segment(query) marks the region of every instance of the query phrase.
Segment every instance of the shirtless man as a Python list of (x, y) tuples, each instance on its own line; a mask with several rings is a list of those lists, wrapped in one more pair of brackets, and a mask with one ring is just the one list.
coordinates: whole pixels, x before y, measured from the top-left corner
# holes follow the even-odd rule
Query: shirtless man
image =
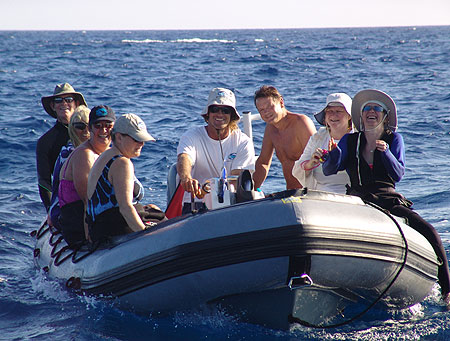
[(283, 172), (286, 182), (286, 189), (302, 188), (301, 184), (292, 174), (292, 169), (296, 160), (300, 158), (309, 139), (316, 131), (315, 127), (311, 119), (305, 115), (289, 112), (285, 107), (283, 98), (276, 88), (271, 86), (262, 86), (259, 90), (255, 92), (254, 102), (263, 120), (267, 123), (262, 144), (261, 152), (256, 162), (253, 176), (255, 188), (259, 188), (266, 178), (269, 171), (272, 160), (274, 149), (282, 166)]

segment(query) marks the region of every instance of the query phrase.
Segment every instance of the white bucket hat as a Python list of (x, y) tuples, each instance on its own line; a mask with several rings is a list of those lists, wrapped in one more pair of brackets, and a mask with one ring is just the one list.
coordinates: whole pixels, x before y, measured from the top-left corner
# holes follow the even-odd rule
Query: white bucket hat
[(386, 110), (388, 117), (388, 126), (391, 131), (395, 132), (397, 129), (397, 115), (396, 106), (393, 100), (390, 96), (383, 92), (378, 90), (372, 89), (367, 89), (359, 92), (354, 96), (351, 113), (352, 115), (352, 120), (355, 127), (361, 131), (364, 130), (362, 126), (361, 118), (362, 110), (365, 105), (369, 103), (375, 103), (380, 105)]
[(203, 110), (201, 116), (206, 115), (210, 106), (215, 105), (228, 106), (234, 110), (234, 120), (239, 120), (240, 116), (236, 108), (236, 101), (234, 93), (231, 90), (223, 88), (215, 88), (211, 90), (209, 95), (207, 105)]
[(140, 117), (134, 114), (129, 113), (121, 116), (116, 120), (113, 129), (113, 133), (119, 133), (123, 134), (128, 135), (137, 141), (143, 142), (152, 141), (156, 141), (148, 132), (145, 124)]
[(324, 125), (325, 125), (325, 109), (330, 106), (340, 106), (344, 107), (349, 117), (351, 117), (352, 99), (347, 94), (343, 93), (333, 93), (329, 95), (328, 94), (326, 101), (326, 106), (319, 112), (314, 115), (314, 116), (319, 124)]

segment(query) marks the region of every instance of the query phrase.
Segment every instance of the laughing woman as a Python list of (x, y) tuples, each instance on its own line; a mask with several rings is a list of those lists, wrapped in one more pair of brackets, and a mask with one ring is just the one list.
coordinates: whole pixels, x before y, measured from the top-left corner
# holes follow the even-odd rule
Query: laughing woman
[[(125, 114), (117, 119), (112, 132), (112, 148), (103, 153), (94, 164), (88, 179), (88, 202), (86, 216), (88, 227), (87, 235), (92, 242), (99, 242), (104, 241), (111, 237), (145, 229), (146, 226), (142, 220), (136, 204), (143, 196), (143, 187), (134, 174), (134, 167), (131, 158), (139, 157), (144, 143), (148, 141), (154, 141), (153, 137), (148, 133), (144, 122), (135, 114)], [(152, 209), (164, 215), (155, 205), (147, 205)]]
[(61, 221), (62, 235), (70, 247), (75, 247), (85, 241), (84, 222), (84, 217), (85, 205), (87, 201), (87, 188), (88, 176), (91, 168), (95, 161), (102, 152), (109, 148), (111, 140), (110, 132), (114, 124), (115, 118), (115, 113), (109, 106), (96, 106), (90, 111), (89, 118), (89, 126), (90, 138), (74, 150), (62, 167), (60, 174), (60, 181), (58, 195), (61, 208)]
[(386, 94), (377, 90), (363, 90), (355, 95), (352, 105), (352, 119), (355, 126), (361, 132), (345, 135), (336, 148), (329, 153), (329, 157), (323, 164), (323, 171), (325, 175), (334, 174), (341, 170), (346, 170), (350, 178), (351, 186), (348, 190), (348, 194), (359, 196), (365, 201), (373, 203), (389, 211), (394, 215), (407, 218), (409, 225), (423, 235), (431, 244), (441, 264), (438, 270), (438, 278), (443, 298), (447, 304), (450, 296), (450, 288), (449, 271), (447, 257), (440, 236), (433, 226), (427, 222), (411, 209), (412, 203), (395, 190), (395, 183), (401, 180), (405, 172), (404, 155), (404, 145), (402, 136), (396, 132), (397, 126), (397, 116), (395, 102)]

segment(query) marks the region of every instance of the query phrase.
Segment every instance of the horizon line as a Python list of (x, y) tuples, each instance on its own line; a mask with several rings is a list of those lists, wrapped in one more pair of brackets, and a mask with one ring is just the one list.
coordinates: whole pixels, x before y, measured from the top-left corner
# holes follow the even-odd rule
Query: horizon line
[(369, 26), (340, 26), (318, 27), (272, 27), (262, 28), (258, 27), (226, 28), (147, 28), (100, 28), (66, 28), (62, 29), (54, 28), (41, 29), (31, 28), (0, 28), (0, 31), (217, 31), (240, 30), (292, 30), (299, 29), (297, 30), (320, 29), (345, 29), (360, 28), (364, 29), (375, 28), (405, 28), (428, 27), (445, 27), (450, 26), (450, 24), (435, 24), (431, 25), (427, 24), (421, 24), (417, 25), (391, 25)]

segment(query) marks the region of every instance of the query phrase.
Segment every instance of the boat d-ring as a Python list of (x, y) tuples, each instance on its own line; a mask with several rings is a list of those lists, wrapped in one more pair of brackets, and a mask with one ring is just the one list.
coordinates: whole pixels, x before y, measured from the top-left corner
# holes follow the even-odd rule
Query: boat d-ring
[(288, 287), (292, 290), (294, 290), (302, 287), (311, 286), (313, 285), (313, 281), (309, 275), (305, 273), (299, 276), (295, 276), (291, 277), (288, 283)]
[(81, 279), (78, 277), (70, 277), (66, 282), (66, 287), (71, 289), (78, 290), (81, 288)]

